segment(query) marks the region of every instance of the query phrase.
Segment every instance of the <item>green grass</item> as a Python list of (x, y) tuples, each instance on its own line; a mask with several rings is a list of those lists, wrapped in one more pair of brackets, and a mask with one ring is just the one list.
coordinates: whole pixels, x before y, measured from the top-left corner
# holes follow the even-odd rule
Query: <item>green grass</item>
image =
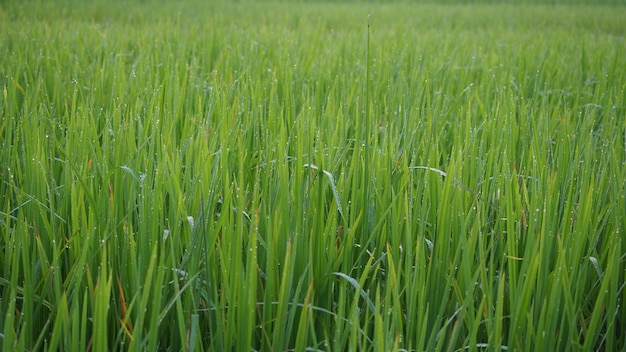
[(284, 3), (260, 2), (4, 2), (0, 4), (0, 337), (3, 351), (210, 350), (264, 351), (345, 350), (373, 351), (626, 350), (626, 242), (626, 30), (624, 6), (582, 5)]

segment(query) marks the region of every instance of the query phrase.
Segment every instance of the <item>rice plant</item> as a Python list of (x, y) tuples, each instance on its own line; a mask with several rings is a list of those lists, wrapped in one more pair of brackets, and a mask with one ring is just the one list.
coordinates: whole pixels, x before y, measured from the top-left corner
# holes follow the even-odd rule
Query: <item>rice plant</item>
[(3, 351), (211, 350), (304, 351), (622, 350), (626, 348), (625, 278), (626, 184), (626, 8), (621, 4), (501, 3), (308, 2), (80, 1), (0, 2), (0, 314), (0, 341)]

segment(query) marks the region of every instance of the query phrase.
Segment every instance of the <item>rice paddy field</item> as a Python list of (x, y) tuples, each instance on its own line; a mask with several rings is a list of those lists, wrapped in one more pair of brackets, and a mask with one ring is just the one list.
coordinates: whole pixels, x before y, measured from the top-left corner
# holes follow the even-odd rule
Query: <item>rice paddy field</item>
[(616, 351), (626, 348), (626, 6), (618, 1), (416, 2), (120, 1), (4, 1), (0, 3), (0, 343), (3, 351)]

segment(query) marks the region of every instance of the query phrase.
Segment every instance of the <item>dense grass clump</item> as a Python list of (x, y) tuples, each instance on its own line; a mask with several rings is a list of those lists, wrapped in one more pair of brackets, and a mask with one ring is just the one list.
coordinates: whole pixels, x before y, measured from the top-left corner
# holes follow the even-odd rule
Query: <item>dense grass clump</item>
[(4, 350), (215, 350), (219, 351), (352, 350), (370, 351), (477, 350), (623, 350), (626, 346), (626, 242), (626, 8), (620, 6), (476, 5), (240, 2), (2, 2), (0, 6), (0, 341)]

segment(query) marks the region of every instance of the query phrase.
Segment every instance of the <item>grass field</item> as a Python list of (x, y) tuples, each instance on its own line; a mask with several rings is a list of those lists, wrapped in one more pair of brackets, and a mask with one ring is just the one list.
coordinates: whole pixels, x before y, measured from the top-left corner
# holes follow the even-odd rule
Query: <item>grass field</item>
[(0, 343), (3, 351), (180, 351), (436, 351), (613, 351), (626, 350), (626, 121), (626, 6), (566, 4), (439, 4), (433, 3), (126, 1), (0, 1)]

